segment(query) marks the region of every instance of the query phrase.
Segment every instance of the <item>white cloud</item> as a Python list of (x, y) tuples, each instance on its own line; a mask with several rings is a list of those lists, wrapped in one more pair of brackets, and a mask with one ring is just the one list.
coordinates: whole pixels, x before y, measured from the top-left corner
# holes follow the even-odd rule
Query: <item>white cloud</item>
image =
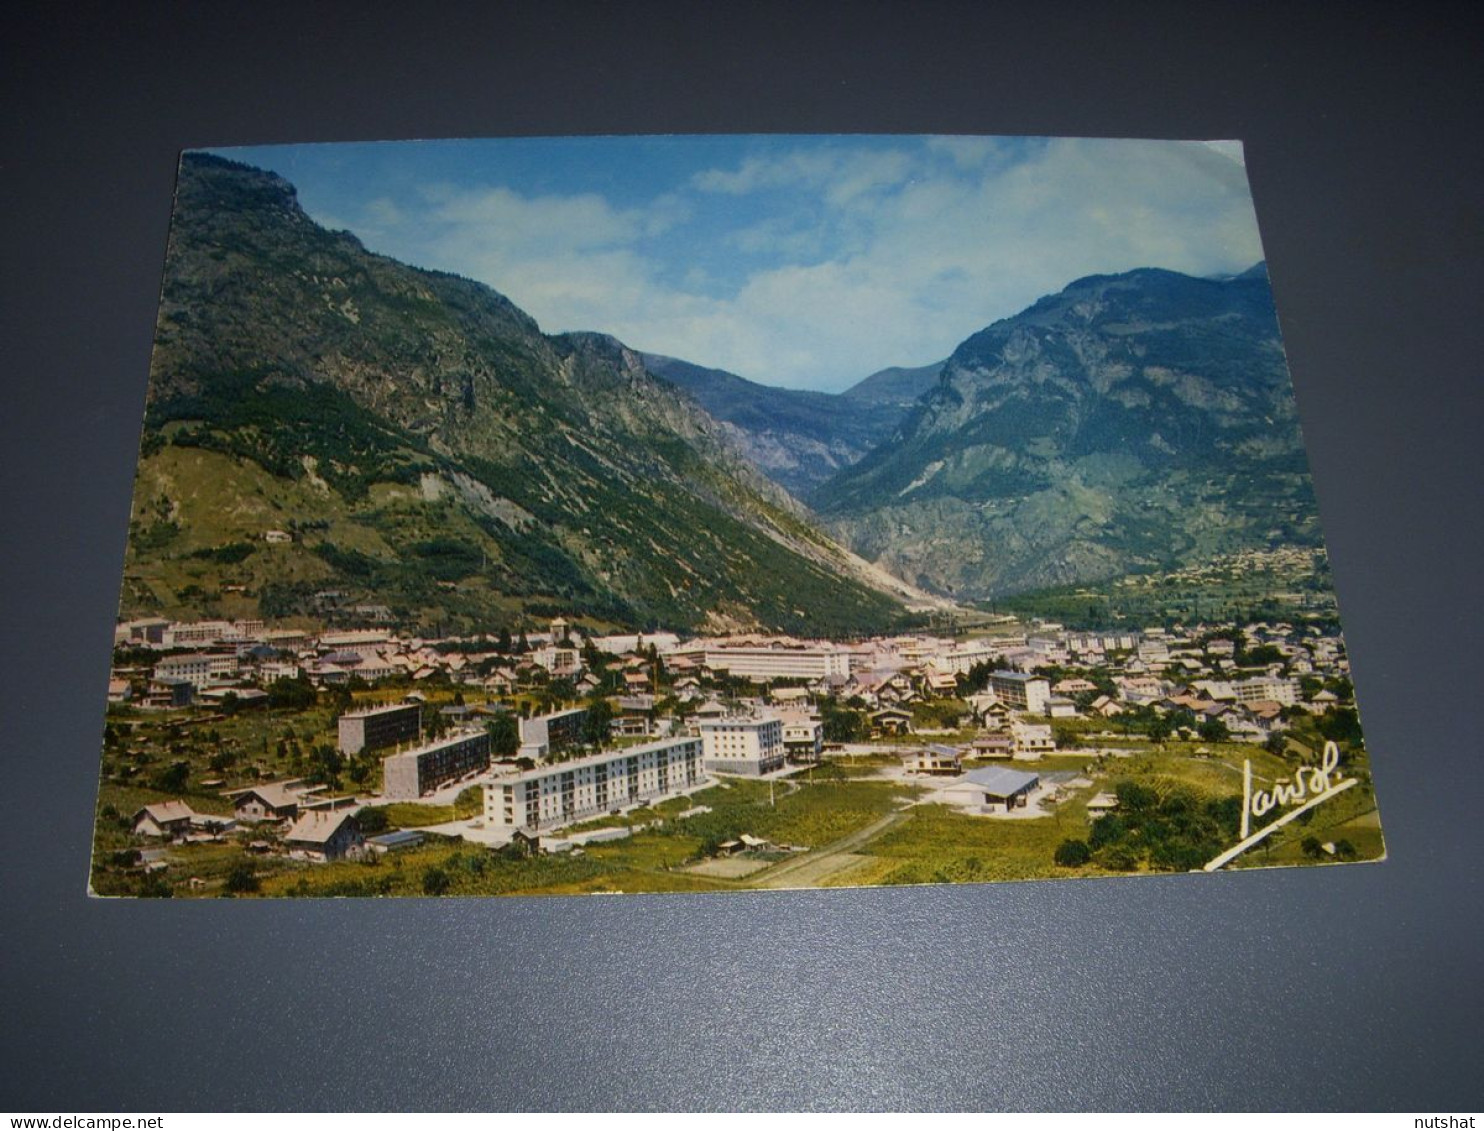
[(691, 177), (691, 186), (703, 192), (745, 195), (771, 189), (800, 188), (818, 191), (828, 203), (838, 206), (847, 204), (865, 194), (902, 183), (912, 175), (913, 161), (905, 151), (895, 149), (828, 148), (816, 150), (797, 150), (777, 155), (748, 157), (734, 170), (708, 169)]
[[(377, 250), (485, 280), (534, 315), (545, 330), (594, 329), (613, 333), (630, 344), (777, 384), (839, 388), (884, 366), (922, 364), (944, 357), (966, 336), (1085, 275), (1156, 265), (1199, 275), (1243, 269), (1262, 257), (1238, 146), (1227, 144), (1081, 140), (1009, 143), (977, 138), (937, 138), (872, 147), (835, 142), (745, 159), (729, 169), (707, 169), (641, 207), (619, 208), (597, 194), (523, 196), (507, 188), (433, 187), (419, 201), (373, 201), (356, 230)], [(665, 233), (710, 242), (687, 263), (659, 259)], [(788, 210), (764, 214), (762, 193), (790, 190)], [(750, 267), (745, 277), (725, 278), (727, 247)], [(737, 206), (718, 209), (720, 197), (737, 197)]]

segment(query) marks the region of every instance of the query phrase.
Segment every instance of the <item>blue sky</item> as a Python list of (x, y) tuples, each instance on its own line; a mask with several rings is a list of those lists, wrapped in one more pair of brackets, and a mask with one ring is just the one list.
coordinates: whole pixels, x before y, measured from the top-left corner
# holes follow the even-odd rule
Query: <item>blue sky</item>
[(966, 336), (1083, 276), (1155, 265), (1198, 275), (1240, 271), (1263, 258), (1239, 144), (1224, 142), (897, 136), (661, 136), (323, 144), (216, 149), (225, 156), (277, 172), (296, 185), (302, 206), (320, 224), (353, 231), (369, 249), (416, 265), (451, 271), (486, 282), (532, 315), (545, 331), (596, 330), (613, 334), (632, 347), (722, 368), (766, 384), (839, 391), (880, 368), (940, 361)]

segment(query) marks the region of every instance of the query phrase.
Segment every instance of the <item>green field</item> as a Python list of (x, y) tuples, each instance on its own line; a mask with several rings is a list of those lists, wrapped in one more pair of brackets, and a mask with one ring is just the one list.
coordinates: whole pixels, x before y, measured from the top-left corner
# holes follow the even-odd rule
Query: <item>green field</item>
[[(1099, 854), (1079, 866), (1060, 866), (1053, 860), (1062, 842), (1093, 839), (1085, 805), (1092, 795), (1132, 783), (1146, 789), (1152, 804), (1185, 797), (1198, 807), (1240, 798), (1242, 760), (1252, 761), (1254, 784), (1261, 788), (1292, 775), (1297, 765), (1248, 744), (1175, 742), (1159, 745), (1131, 740), (1127, 756), (1062, 753), (1017, 768), (1076, 774), (1088, 781), (1039, 818), (1006, 819), (976, 815), (920, 801), (927, 786), (881, 777), (897, 760), (882, 754), (836, 759), (773, 782), (731, 778), (684, 797), (555, 831), (558, 838), (601, 827), (629, 827), (633, 835), (565, 854), (529, 856), (441, 838), (369, 862), (297, 863), (278, 856), (249, 856), (238, 841), (169, 846), (167, 875), (151, 882), (115, 855), (141, 845), (127, 831), (127, 818), (158, 795), (149, 790), (105, 782), (100, 798), (94, 888), (104, 894), (145, 894), (146, 883), (165, 884), (177, 896), (224, 895), (228, 876), (242, 889), (242, 861), (248, 860), (257, 894), (294, 896), (565, 894), (605, 892), (738, 890), (778, 885), (794, 878), (823, 886), (885, 885), (1095, 876), (1170, 869), (1159, 857)], [(1384, 855), (1364, 752), (1351, 750), (1346, 769), (1363, 783), (1295, 821), (1237, 859), (1231, 867), (1323, 863), (1335, 858), (1317, 851), (1316, 844), (1339, 843), (1360, 860)], [(439, 824), (479, 812), (479, 790), (466, 790), (454, 805), (396, 803), (381, 807), (391, 828)], [(745, 833), (771, 843), (772, 849), (750, 853), (757, 870), (730, 878), (690, 870)], [(179, 795), (200, 812), (230, 812), (221, 795), (188, 789)], [(699, 806), (710, 811), (682, 818), (680, 814)]]

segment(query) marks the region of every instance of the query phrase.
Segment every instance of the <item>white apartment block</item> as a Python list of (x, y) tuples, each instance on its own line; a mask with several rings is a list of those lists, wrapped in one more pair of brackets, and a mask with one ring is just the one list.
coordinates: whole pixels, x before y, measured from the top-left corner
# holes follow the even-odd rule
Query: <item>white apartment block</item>
[(219, 620), (176, 622), (171, 624), (165, 635), (165, 643), (174, 646), (208, 645), (229, 642), (233, 643), (258, 639), (264, 630), (264, 622), (260, 620), (249, 620), (234, 622)]
[(1163, 640), (1145, 640), (1137, 645), (1136, 654), (1140, 660), (1151, 663), (1167, 661), (1170, 656), (1169, 645)]
[(584, 666), (579, 648), (552, 644), (538, 649), (531, 653), (532, 661), (546, 670), (554, 677), (573, 677), (581, 674)]
[(382, 630), (348, 630), (348, 631), (322, 633), (318, 639), (319, 649), (329, 652), (355, 653), (365, 659), (378, 656), (394, 643), (389, 632)]
[(686, 737), (604, 752), (567, 762), (538, 768), (484, 785), (485, 820), (496, 827), (536, 830), (550, 829), (684, 793), (707, 782), (700, 738)]
[(706, 771), (751, 776), (759, 776), (781, 768), (786, 762), (782, 719), (776, 716), (734, 716), (705, 720), (699, 723), (704, 752), (704, 763)]
[(1068, 647), (1074, 652), (1083, 653), (1099, 652), (1118, 650), (1129, 651), (1137, 646), (1139, 639), (1137, 635), (1128, 633), (1093, 633), (1071, 633), (1066, 637)]
[(976, 641), (968, 643), (937, 658), (935, 665), (939, 670), (949, 672), (955, 675), (968, 674), (974, 666), (990, 662), (998, 653), (998, 647), (993, 647), (987, 642)]
[(1238, 703), (1243, 704), (1259, 701), (1271, 701), (1288, 706), (1296, 705), (1299, 698), (1299, 688), (1296, 680), (1289, 678), (1259, 677), (1235, 682), (1231, 685)]
[(238, 662), (235, 655), (195, 653), (167, 657), (158, 662), (153, 669), (153, 679), (158, 680), (186, 680), (192, 683), (197, 690), (202, 690), (214, 683), (237, 676)]
[(999, 700), (1012, 708), (1034, 714), (1045, 714), (1050, 696), (1050, 682), (1043, 677), (1008, 671), (995, 671), (990, 676), (990, 688)]
[(724, 647), (707, 649), (704, 661), (707, 667), (757, 682), (765, 682), (776, 679), (793, 678), (814, 681), (836, 676), (847, 680), (851, 674), (850, 655), (846, 650), (826, 646), (812, 647), (764, 646), (760, 647)]

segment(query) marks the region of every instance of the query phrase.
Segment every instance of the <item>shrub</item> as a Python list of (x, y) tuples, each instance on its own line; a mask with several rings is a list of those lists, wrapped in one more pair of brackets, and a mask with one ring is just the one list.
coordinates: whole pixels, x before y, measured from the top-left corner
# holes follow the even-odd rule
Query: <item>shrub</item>
[(229, 892), (236, 894), (244, 894), (258, 891), (260, 886), (259, 881), (250, 862), (246, 860), (239, 860), (232, 865), (227, 875), (224, 888)]
[(1064, 867), (1079, 867), (1088, 863), (1091, 859), (1092, 853), (1086, 842), (1074, 839), (1069, 839), (1061, 842), (1055, 851), (1054, 858), (1057, 865)]

